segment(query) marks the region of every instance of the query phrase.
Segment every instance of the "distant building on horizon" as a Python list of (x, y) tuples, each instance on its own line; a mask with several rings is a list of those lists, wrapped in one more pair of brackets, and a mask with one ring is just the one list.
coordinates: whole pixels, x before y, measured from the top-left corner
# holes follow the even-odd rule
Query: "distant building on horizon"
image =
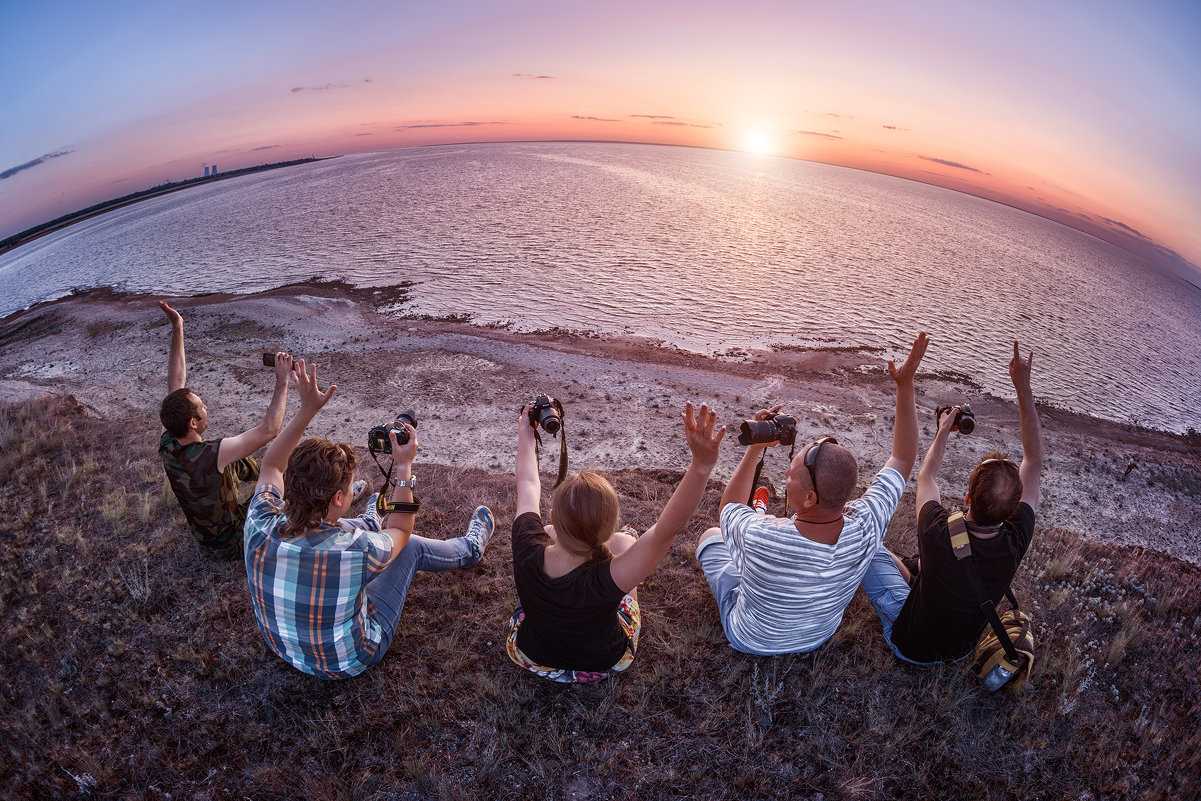
[(216, 176), (217, 174), (217, 167), (214, 163), (211, 168), (211, 176)]
[(210, 173), (210, 169), (208, 165), (204, 163), (204, 177), (209, 177)]

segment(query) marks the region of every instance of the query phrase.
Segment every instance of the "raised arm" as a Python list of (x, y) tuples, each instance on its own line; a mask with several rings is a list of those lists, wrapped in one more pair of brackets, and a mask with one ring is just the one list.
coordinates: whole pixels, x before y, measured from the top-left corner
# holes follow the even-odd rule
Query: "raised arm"
[(914, 384), (914, 376), (930, 342), (925, 332), (920, 332), (914, 342), (909, 355), (900, 368), (896, 367), (891, 359), (888, 363), (888, 371), (897, 386), (896, 408), (892, 454), (884, 466), (894, 468), (906, 481), (916, 460), (918, 445), (917, 417)]
[(168, 368), (168, 394), (186, 386), (186, 365), (182, 316), (164, 301), (158, 301), (159, 306), (170, 321), (171, 327), (171, 339)]
[(1019, 472), (1023, 487), (1022, 501), (1034, 508), (1038, 501), (1043, 460), (1044, 443), (1040, 419), (1035, 405), (1030, 382), (1031, 372), (1032, 350), (1024, 361), (1020, 356), (1018, 342), (1014, 341), (1013, 356), (1009, 364), (1009, 370), (1018, 398), (1018, 410), (1023, 452), (1023, 457)]
[(536, 451), (535, 432), (529, 421), (529, 404), (522, 409), (518, 425), (518, 445), (516, 461), (517, 495), (516, 516), (530, 512), (540, 515), (541, 488)]
[(962, 407), (955, 406), (938, 418), (938, 429), (919, 471), (916, 482), (916, 510), (919, 516), (925, 504), (932, 500), (940, 503), (941, 497), (936, 480), (942, 464), (947, 443), (957, 414)]
[(613, 558), (610, 568), (613, 582), (627, 593), (631, 591), (656, 568), (666, 554), (675, 538), (686, 525), (699, 504), (710, 474), (717, 459), (720, 443), (725, 433), (724, 426), (715, 431), (716, 415), (704, 403), (695, 415), (692, 403), (686, 403), (683, 415), (686, 439), (692, 454), (692, 460), (683, 477), (655, 524), (624, 552)]
[[(745, 504), (753, 489), (752, 485), (756, 465), (764, 449), (779, 444), (774, 443), (753, 444), (747, 447), (740, 461), (723, 492), (719, 505), (719, 514), (729, 503), (738, 503)], [(782, 408), (780, 404), (768, 409), (761, 409), (755, 413), (754, 419), (761, 422)]]
[(293, 373), (295, 377), (300, 398), (300, 407), (293, 418), (269, 447), (260, 466), (259, 488), (268, 483), (283, 490), (283, 477), (290, 455), (299, 443), (305, 430), (316, 414), (328, 401), (336, 391), (336, 385), (330, 385), (324, 393), (317, 386), (316, 364), (307, 366), (302, 358), (295, 363)]
[(222, 471), (229, 465), (255, 452), (278, 435), (283, 423), (288, 393), (289, 379), (292, 373), (293, 359), (288, 353), (278, 352), (275, 361), (275, 385), (273, 395), (263, 420), (260, 424), (238, 435), (222, 439), (218, 448), (217, 468)]
[[(412, 465), (418, 449), (416, 429), (402, 421), (409, 438), (403, 446), (398, 443), (395, 433), (389, 433), (394, 463), (394, 478), (397, 482), (410, 480), (412, 476)], [(413, 532), (417, 515), (413, 513), (399, 512), (389, 512), (382, 521), (382, 530), (390, 536), (394, 546), (389, 562), (404, 548)], [(410, 503), (414, 500), (411, 487), (395, 486), (391, 496), (391, 501)]]

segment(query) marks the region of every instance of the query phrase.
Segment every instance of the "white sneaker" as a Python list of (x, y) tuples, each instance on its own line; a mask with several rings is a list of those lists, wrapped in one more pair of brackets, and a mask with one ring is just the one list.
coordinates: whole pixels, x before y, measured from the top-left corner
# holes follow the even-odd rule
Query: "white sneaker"
[(494, 533), (495, 523), (493, 515), (489, 508), (485, 506), (480, 506), (474, 511), (465, 536), (481, 558)]
[(367, 482), (364, 480), (358, 480), (353, 482), (352, 487), (352, 503), (356, 502), (361, 497), (367, 486)]

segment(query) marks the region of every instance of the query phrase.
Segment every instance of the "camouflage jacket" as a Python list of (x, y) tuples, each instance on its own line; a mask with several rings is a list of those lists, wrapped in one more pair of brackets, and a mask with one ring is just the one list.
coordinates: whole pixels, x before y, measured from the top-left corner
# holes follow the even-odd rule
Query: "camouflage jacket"
[(257, 463), (250, 457), (231, 464), (222, 472), (217, 469), (218, 451), (221, 439), (181, 445), (169, 432), (164, 431), (160, 440), (159, 453), (171, 486), (187, 519), (192, 534), (200, 545), (225, 558), (241, 557), (242, 529), (245, 519), (245, 509), (238, 504), (238, 481), (257, 479)]

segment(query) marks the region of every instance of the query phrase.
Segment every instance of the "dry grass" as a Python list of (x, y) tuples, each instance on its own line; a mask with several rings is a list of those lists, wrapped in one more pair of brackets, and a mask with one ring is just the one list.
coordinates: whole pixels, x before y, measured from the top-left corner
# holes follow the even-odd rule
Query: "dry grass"
[[(460, 534), (475, 503), (491, 505), (502, 527), (480, 567), (414, 581), (396, 641), (384, 662), (354, 680), (327, 683), (298, 673), (267, 652), (256, 630), (241, 564), (213, 562), (196, 551), (162, 475), (149, 470), (159, 433), (151, 420), (95, 420), (68, 402), (0, 406), (0, 609), (5, 621), (0, 648), (0, 780), (4, 797), (410, 799), (541, 798), (922, 798), (1131, 799), (1187, 798), (1199, 796), (1201, 570), (1157, 553), (1085, 542), (1069, 532), (1039, 528), (1015, 589), (1035, 619), (1039, 659), (1029, 687), (1018, 695), (978, 691), (963, 665), (918, 668), (898, 663), (885, 648), (871, 607), (857, 596), (833, 640), (812, 654), (764, 658), (739, 655), (725, 646), (715, 607), (689, 549), (715, 512), (718, 488), (712, 486), (699, 514), (641, 593), (645, 627), (638, 660), (624, 676), (589, 686), (558, 686), (518, 670), (503, 654), (504, 625), (516, 600), (508, 557), (514, 494), (510, 475), (424, 464), (420, 533), (443, 538)], [(611, 472), (628, 523), (648, 527), (679, 475), (664, 471)], [(913, 549), (912, 498), (906, 497), (888, 538), (901, 552)], [(132, 443), (133, 453), (113, 456), (113, 442)]]

